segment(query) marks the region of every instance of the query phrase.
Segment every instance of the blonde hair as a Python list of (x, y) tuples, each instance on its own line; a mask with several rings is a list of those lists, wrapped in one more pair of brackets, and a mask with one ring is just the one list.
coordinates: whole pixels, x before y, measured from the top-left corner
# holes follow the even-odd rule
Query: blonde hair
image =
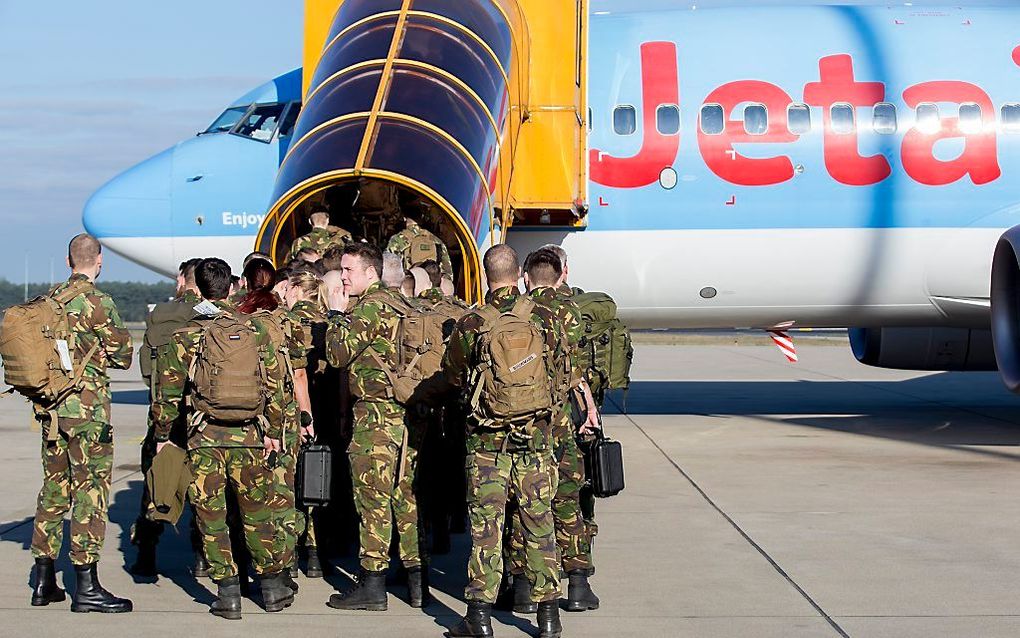
[(307, 270), (303, 270), (291, 274), (288, 280), (291, 287), (298, 289), (305, 298), (315, 303), (325, 312), (328, 307), (327, 298), (327, 292), (325, 286), (320, 278), (315, 274)]

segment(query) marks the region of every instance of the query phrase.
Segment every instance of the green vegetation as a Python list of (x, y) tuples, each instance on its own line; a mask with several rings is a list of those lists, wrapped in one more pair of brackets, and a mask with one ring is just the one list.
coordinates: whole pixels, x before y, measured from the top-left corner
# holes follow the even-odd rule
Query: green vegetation
[[(175, 286), (174, 282), (153, 283), (105, 281), (100, 280), (99, 288), (112, 296), (125, 322), (139, 322), (144, 321), (147, 313), (148, 305), (167, 300), (174, 294)], [(0, 310), (23, 302), (25, 292), (24, 285), (10, 282), (0, 277)], [(31, 283), (27, 286), (29, 299), (47, 292), (50, 288), (49, 284)]]

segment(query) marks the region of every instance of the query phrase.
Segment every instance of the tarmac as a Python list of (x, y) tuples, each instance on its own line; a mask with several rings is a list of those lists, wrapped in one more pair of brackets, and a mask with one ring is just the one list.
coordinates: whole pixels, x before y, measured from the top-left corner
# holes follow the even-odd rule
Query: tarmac
[[(615, 394), (605, 417), (606, 432), (624, 445), (628, 486), (619, 496), (599, 501), (594, 586), (603, 603), (599, 611), (563, 615), (564, 636), (883, 637), (939, 636), (988, 637), (1020, 635), (1020, 502), (1013, 498), (1020, 476), (1020, 399), (1006, 392), (995, 374), (905, 372), (870, 369), (855, 362), (848, 349), (805, 341), (799, 344), (800, 363), (790, 365), (774, 347), (745, 345), (638, 345), (633, 384), (626, 398)], [(30, 542), (35, 499), (40, 479), (39, 433), (29, 429), (29, 407), (16, 397), (0, 401), (0, 523), (0, 636), (120, 637), (152, 635), (437, 637), (462, 614), (466, 537), (455, 536), (454, 551), (433, 561), (434, 603), (422, 611), (408, 607), (403, 585), (392, 584), (389, 612), (336, 612), (323, 603), (354, 567), (352, 558), (338, 558), (328, 580), (299, 579), (301, 589), (293, 608), (269, 615), (245, 599), (243, 621), (229, 623), (206, 613), (215, 585), (191, 577), (186, 523), (162, 536), (158, 582), (136, 582), (126, 570), (136, 555), (128, 540), (139, 497), (138, 444), (144, 432), (146, 393), (134, 370), (114, 376), (116, 455), (110, 522), (99, 575), (107, 589), (134, 600), (136, 612), (126, 615), (71, 614), (67, 602), (36, 609), (29, 605)], [(494, 625), (497, 638), (525, 635), (534, 629), (534, 617), (498, 613)], [(65, 544), (59, 563), (65, 585), (74, 584)]]

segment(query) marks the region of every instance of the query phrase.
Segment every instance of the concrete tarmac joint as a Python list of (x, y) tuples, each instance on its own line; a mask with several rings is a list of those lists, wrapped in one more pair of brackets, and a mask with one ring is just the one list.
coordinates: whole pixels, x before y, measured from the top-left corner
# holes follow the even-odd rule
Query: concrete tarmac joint
[[(628, 488), (619, 496), (598, 502), (597, 574), (592, 581), (603, 608), (584, 614), (562, 614), (565, 636), (760, 636), (991, 637), (1020, 635), (1020, 551), (1015, 486), (1020, 478), (1020, 400), (1007, 393), (995, 374), (916, 373), (869, 369), (856, 363), (847, 349), (799, 341), (800, 364), (789, 365), (774, 347), (747, 345), (638, 345), (633, 384), (626, 398), (614, 395), (604, 420), (608, 435), (624, 443)], [(105, 587), (134, 600), (136, 613), (116, 616), (70, 614), (67, 602), (37, 609), (29, 606), (31, 520), (40, 477), (39, 434), (28, 429), (28, 407), (17, 398), (0, 402), (0, 479), (9, 487), (0, 493), (0, 635), (137, 637), (140, 633), (233, 636), (438, 636), (461, 615), (467, 537), (455, 537), (454, 552), (433, 561), (436, 602), (422, 613), (405, 604), (406, 588), (394, 583), (388, 613), (335, 612), (323, 605), (334, 587), (302, 577), (295, 606), (279, 614), (264, 614), (252, 600), (244, 600), (244, 621), (229, 624), (205, 612), (214, 585), (190, 578), (186, 521), (164, 533), (160, 547), (161, 578), (154, 584), (135, 583), (125, 569), (135, 558), (128, 536), (139, 496), (138, 450), (145, 420), (144, 390), (133, 371), (115, 375), (116, 467), (108, 533), (100, 574)], [(527, 635), (535, 618), (498, 613), (495, 628), (498, 637)], [(66, 552), (57, 563), (66, 586), (74, 583)], [(354, 570), (353, 559), (336, 560), (341, 568)]]

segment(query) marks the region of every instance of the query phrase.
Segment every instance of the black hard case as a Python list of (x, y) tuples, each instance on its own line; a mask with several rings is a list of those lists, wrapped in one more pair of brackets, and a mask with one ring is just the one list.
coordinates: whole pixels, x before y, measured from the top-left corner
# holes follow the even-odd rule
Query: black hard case
[(328, 446), (315, 444), (302, 447), (298, 458), (295, 481), (296, 500), (302, 506), (317, 506), (329, 504), (331, 498), (332, 472), (332, 451)]
[(623, 490), (625, 486), (622, 444), (601, 435), (590, 447), (588, 466), (593, 495), (598, 498), (605, 498), (614, 496)]

